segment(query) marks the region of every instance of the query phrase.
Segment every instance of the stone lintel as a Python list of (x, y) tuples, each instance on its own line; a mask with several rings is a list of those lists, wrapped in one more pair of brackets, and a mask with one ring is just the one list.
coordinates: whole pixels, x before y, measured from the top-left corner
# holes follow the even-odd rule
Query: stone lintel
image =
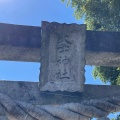
[(29, 62), (40, 62), (40, 49), (38, 48), (22, 47), (18, 46), (4, 45), (0, 45), (0, 60), (12, 61), (16, 61)]
[(96, 52), (100, 53), (104, 52), (109, 53), (107, 52), (112, 53), (120, 53), (120, 32), (116, 32), (104, 31), (93, 31), (87, 30), (86, 35), (86, 51), (92, 52)]
[[(14, 46), (2, 45), (0, 45), (0, 60), (15, 61), (32, 62), (41, 62), (41, 49), (39, 48), (20, 47), (16, 46), (12, 47)], [(98, 52), (86, 51), (85, 57), (86, 61), (86, 65), (90, 65), (103, 66), (111, 66), (116, 67), (120, 66), (120, 53), (110, 52), (111, 53), (107, 52)]]
[[(16, 25), (10, 24), (0, 23), (0, 60), (20, 61), (31, 62), (40, 62), (41, 54), (40, 55), (41, 47), (41, 29), (40, 27), (32, 26)], [(85, 47), (86, 52), (85, 57), (86, 55), (86, 64), (88, 65), (92, 65), (111, 66), (120, 66), (120, 39), (120, 32), (112, 32), (92, 31), (88, 31), (87, 29), (86, 34), (86, 49)]]
[[(116, 86), (102, 85), (85, 85), (84, 87), (84, 91), (83, 93), (75, 92), (59, 92), (61, 91), (53, 92), (40, 92), (38, 85), (38, 82), (28, 82), (10, 81), (0, 81), (0, 92), (5, 94), (9, 96), (12, 100), (24, 101), (30, 103), (38, 105), (43, 105), (52, 104), (56, 105), (61, 104), (73, 102), (80, 102), (84, 100), (88, 100), (94, 98), (92, 99), (106, 98), (111, 97), (120, 96), (120, 86)], [(97, 94), (96, 92), (97, 90)]]
[(41, 29), (40, 27), (30, 26), (17, 25), (9, 24), (0, 23), (0, 60), (4, 60), (17, 61), (22, 61), (33, 62), (40, 61), (40, 48), (41, 42), (40, 44), (41, 34)]
[(116, 67), (120, 66), (120, 32), (116, 32), (102, 31), (87, 31), (86, 34), (87, 38), (86, 36), (86, 64), (88, 65), (105, 66), (111, 66), (115, 67), (116, 65)]
[(120, 53), (108, 52), (98, 52), (86, 51), (86, 65), (102, 66), (116, 67), (120, 66)]

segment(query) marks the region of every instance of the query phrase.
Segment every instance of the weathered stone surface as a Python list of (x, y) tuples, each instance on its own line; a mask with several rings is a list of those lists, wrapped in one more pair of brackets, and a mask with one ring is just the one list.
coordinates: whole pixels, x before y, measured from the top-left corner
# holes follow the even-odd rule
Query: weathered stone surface
[(34, 48), (35, 47), (39, 48), (40, 46), (41, 33), (41, 29), (40, 27), (32, 26), (28, 26), (18, 25), (8, 24), (0, 23), (0, 45), (9, 45), (13, 46), (26, 47)]
[(120, 53), (108, 52), (98, 52), (86, 51), (86, 58), (85, 56), (86, 61), (86, 65), (102, 66), (108, 66), (111, 67), (109, 66), (116, 67), (120, 66)]
[(0, 103), (0, 120), (9, 120), (6, 118), (5, 109)]
[(86, 64), (90, 65), (103, 66), (118, 66), (116, 67), (120, 66), (120, 39), (119, 41), (120, 37), (120, 32), (113, 32), (97, 31), (87, 31), (86, 36), (87, 36), (86, 39)]
[(74, 92), (79, 91), (79, 92), (83, 91), (83, 88), (85, 79), (84, 75), (85, 57), (85, 47), (86, 31), (86, 27), (85, 25), (69, 24), (65, 24), (53, 23), (43, 22), (42, 25), (42, 36), (41, 57), (41, 65), (40, 84), (40, 90), (45, 91), (59, 91), (57, 90), (64, 91)]
[[(5, 112), (3, 107), (2, 106), (1, 104), (0, 107), (0, 116), (5, 116)], [(0, 120), (1, 120), (1, 119), (0, 118)]]
[[(120, 42), (116, 40), (118, 40), (120, 36), (120, 33), (112, 33), (105, 32), (107, 33), (101, 32), (87, 31), (87, 38), (85, 42), (85, 26), (81, 26), (74, 24), (69, 25), (63, 24), (54, 23), (50, 24), (46, 22), (42, 28), (42, 32), (43, 37), (42, 46), (42, 62), (45, 67), (46, 68), (42, 67), (42, 77), (44, 81), (41, 81), (41, 87), (40, 85), (42, 91), (39, 91), (38, 83), (20, 82), (14, 82), (0, 81), (0, 92), (6, 94), (12, 99), (16, 101), (23, 101), (31, 103), (37, 106), (45, 104), (54, 104), (52, 105), (74, 102), (80, 102), (84, 100), (104, 98), (113, 98), (120, 95), (120, 86), (99, 86), (85, 85), (84, 90), (82, 92), (84, 82), (83, 78), (85, 61), (85, 56), (86, 58), (87, 64), (96, 65), (112, 66), (116, 66), (120, 65)], [(0, 59), (8, 60), (25, 61), (40, 61), (40, 35), (38, 33), (41, 29), (36, 27), (13, 26), (9, 25), (0, 24), (0, 50), (1, 54), (0, 55)], [(7, 120), (4, 109), (0, 104), (0, 120)], [(47, 74), (43, 77), (43, 73)], [(82, 53), (82, 57), (80, 53)], [(75, 72), (80, 71), (77, 73)]]
[(25, 47), (19, 47), (13, 46), (15, 47), (12, 46), (0, 45), (0, 60), (16, 61), (22, 61), (26, 62), (24, 61), (29, 62), (38, 62), (38, 59), (40, 62), (40, 49), (38, 48), (31, 48), (27, 47), (29, 48)]
[(40, 48), (41, 42), (40, 44), (41, 34), (41, 29), (40, 27), (30, 26), (16, 25), (0, 23), (0, 59), (3, 60), (20, 61), (36, 62), (35, 61), (36, 56), (39, 61), (40, 61)]
[(120, 44), (120, 32), (116, 32), (104, 31), (93, 31), (87, 30), (86, 35), (87, 36), (86, 39), (86, 51), (96, 52), (100, 53), (98, 52), (107, 52), (111, 53), (109, 52), (116, 53), (120, 53), (120, 46), (119, 48)]
[(0, 120), (8, 120), (6, 116), (0, 116)]
[[(30, 26), (16, 25), (0, 23), (0, 60), (22, 61), (31, 62), (40, 62), (41, 55), (40, 50), (41, 52), (41, 29), (40, 27)], [(86, 55), (85, 53), (86, 59), (86, 64), (88, 65), (92, 65), (111, 66), (120, 66), (120, 42), (120, 32), (112, 32), (92, 31), (88, 31), (87, 29), (86, 34), (86, 42), (85, 40), (86, 48), (85, 46)]]
[[(108, 98), (108, 97), (112, 98), (116, 96), (120, 96), (120, 86), (116, 86), (100, 85), (85, 85), (84, 87), (84, 91), (83, 93), (75, 92), (59, 92), (61, 91), (53, 92), (47, 92), (49, 91), (44, 92), (40, 92), (38, 85), (38, 82), (29, 82), (7, 81), (0, 81), (0, 92), (7, 95), (13, 100), (19, 101), (23, 101), (29, 103), (31, 103), (35, 105), (49, 105), (47, 104), (56, 105), (68, 103), (76, 103), (80, 102), (84, 100), (96, 99), (103, 98)], [(95, 91), (97, 91), (97, 95), (96, 93)]]

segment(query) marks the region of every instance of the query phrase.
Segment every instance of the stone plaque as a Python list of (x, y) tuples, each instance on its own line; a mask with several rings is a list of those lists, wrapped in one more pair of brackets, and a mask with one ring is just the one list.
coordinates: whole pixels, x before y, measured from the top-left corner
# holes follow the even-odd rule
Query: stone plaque
[(85, 54), (85, 45), (86, 31), (86, 27), (85, 25), (69, 24), (61, 24), (53, 22), (54, 23), (42, 22), (42, 35), (41, 58), (41, 66), (40, 85), (40, 90), (43, 91), (60, 91), (77, 92), (75, 91), (82, 92), (83, 90), (84, 82), (85, 76), (84, 78)]

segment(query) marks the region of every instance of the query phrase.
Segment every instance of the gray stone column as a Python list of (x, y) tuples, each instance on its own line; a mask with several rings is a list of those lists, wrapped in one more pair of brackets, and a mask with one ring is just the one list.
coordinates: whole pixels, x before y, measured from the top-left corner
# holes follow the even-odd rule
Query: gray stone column
[(65, 24), (53, 23), (43, 22), (42, 25), (42, 35), (41, 56), (41, 67), (40, 86), (40, 90), (43, 91), (64, 91), (75, 92), (77, 91), (82, 92), (83, 90), (85, 79), (84, 75), (85, 57), (85, 47), (86, 31), (86, 27), (85, 25), (69, 24)]

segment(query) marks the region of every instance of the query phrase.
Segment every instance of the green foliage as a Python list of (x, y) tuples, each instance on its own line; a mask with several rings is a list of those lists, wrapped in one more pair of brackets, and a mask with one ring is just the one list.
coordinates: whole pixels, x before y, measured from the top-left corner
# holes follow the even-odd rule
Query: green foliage
[(87, 25), (87, 29), (94, 30), (105, 30), (116, 31), (120, 31), (120, 0), (61, 0), (64, 2), (66, 1), (68, 6), (69, 4), (73, 9), (74, 7), (74, 17), (75, 15), (76, 19), (80, 19), (85, 18), (85, 22)]
[(94, 78), (97, 79), (95, 78), (100, 78), (101, 81), (105, 83), (110, 82), (112, 86), (113, 85), (119, 84), (120, 86), (120, 70), (116, 67), (107, 67), (99, 66), (95, 66), (93, 70), (93, 74), (92, 72)]
[[(87, 25), (87, 29), (92, 30), (101, 31), (99, 30), (106, 31), (120, 31), (120, 0), (62, 0), (63, 2), (67, 2), (67, 5), (71, 6), (74, 10), (74, 17), (75, 15), (76, 19), (80, 19), (84, 18)], [(110, 82), (112, 86), (113, 85), (116, 85), (114, 84), (120, 85), (120, 68), (118, 67), (110, 67), (96, 66), (93, 71), (93, 75), (95, 79), (98, 78), (105, 83)]]
[(120, 120), (120, 115), (117, 115), (117, 117), (112, 119), (113, 120)]

